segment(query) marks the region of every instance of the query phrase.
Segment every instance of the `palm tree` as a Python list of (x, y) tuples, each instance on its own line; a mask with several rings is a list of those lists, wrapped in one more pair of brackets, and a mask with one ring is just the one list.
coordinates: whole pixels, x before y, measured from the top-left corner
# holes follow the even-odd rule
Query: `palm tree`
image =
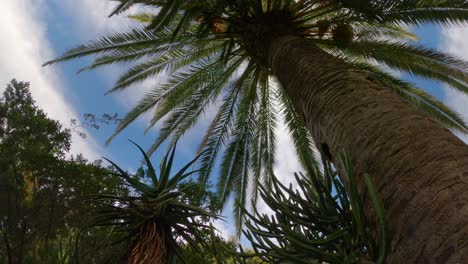
[[(204, 208), (186, 203), (193, 185), (182, 182), (197, 171), (185, 172), (196, 162), (196, 158), (188, 163), (170, 178), (171, 170), (174, 163), (175, 146), (163, 159), (160, 166), (159, 178), (152, 164), (145, 152), (139, 146), (135, 144), (143, 154), (147, 169), (135, 176), (130, 175), (113, 162), (107, 159), (116, 170), (115, 176), (123, 178), (133, 191), (131, 195), (118, 196), (107, 194), (97, 194), (90, 197), (90, 201), (96, 205), (98, 211), (93, 226), (115, 226), (115, 232), (122, 234), (126, 238), (120, 242), (130, 240), (131, 250), (127, 253), (128, 263), (142, 264), (147, 263), (163, 264), (170, 263), (186, 263), (183, 249), (186, 244), (201, 254), (204, 248), (205, 229), (212, 228), (204, 222), (217, 218), (215, 214), (204, 209)], [(138, 178), (143, 177), (143, 182)]]
[[(454, 261), (468, 252), (468, 244), (460, 242), (467, 232), (468, 147), (448, 129), (466, 133), (467, 127), (461, 117), (426, 92), (383, 71), (384, 67), (438, 81), (462, 92), (468, 92), (467, 62), (411, 42), (416, 37), (408, 28), (425, 24), (462, 24), (468, 20), (468, 4), (461, 0), (386, 0), (207, 0), (115, 0), (120, 3), (111, 15), (119, 14), (136, 4), (144, 5), (150, 12), (133, 17), (148, 24), (145, 28), (137, 27), (128, 32), (115, 34), (71, 50), (51, 63), (92, 55), (99, 56), (85, 71), (112, 64), (134, 62), (134, 66), (121, 76), (110, 92), (116, 92), (161, 74), (171, 74), (167, 82), (154, 84), (153, 88), (125, 117), (117, 130), (116, 135), (143, 113), (155, 109), (149, 129), (164, 117), (159, 135), (149, 153), (166, 140), (176, 141), (202, 116), (209, 105), (215, 104), (219, 109), (200, 144), (202, 151), (200, 181), (206, 182), (218, 156), (222, 156), (218, 189), (224, 202), (232, 191), (241, 204), (246, 204), (248, 182), (252, 183), (253, 196), (256, 200), (259, 184), (271, 185), (275, 152), (275, 133), (279, 112), (283, 114), (302, 164), (314, 161), (313, 142), (327, 153), (329, 159), (334, 160), (343, 147), (349, 153), (357, 175), (371, 174), (384, 203), (393, 237), (390, 262), (426, 262), (432, 259), (439, 263)], [(239, 225), (243, 213), (238, 208), (235, 215)]]

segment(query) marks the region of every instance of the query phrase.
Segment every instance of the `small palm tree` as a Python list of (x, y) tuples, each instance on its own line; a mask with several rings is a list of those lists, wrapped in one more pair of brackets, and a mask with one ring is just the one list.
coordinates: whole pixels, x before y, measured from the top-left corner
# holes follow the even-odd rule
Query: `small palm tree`
[[(207, 182), (218, 156), (222, 156), (218, 189), (224, 202), (233, 191), (242, 206), (248, 201), (247, 184), (252, 183), (252, 196), (256, 199), (260, 185), (271, 186), (276, 149), (276, 132), (278, 117), (281, 111), (292, 136), (299, 159), (304, 166), (315, 159), (311, 141), (327, 150), (334, 161), (344, 147), (349, 152), (358, 176), (368, 172), (374, 179), (388, 212), (389, 225), (395, 234), (391, 253), (393, 262), (417, 263), (436, 256), (437, 262), (456, 261), (468, 252), (468, 246), (457, 244), (459, 235), (467, 231), (467, 217), (453, 213), (461, 210), (459, 201), (468, 201), (468, 147), (446, 128), (466, 133), (467, 127), (462, 118), (428, 93), (385, 72), (383, 67), (438, 81), (464, 93), (468, 91), (467, 62), (411, 42), (417, 38), (408, 28), (425, 24), (462, 24), (468, 22), (468, 4), (461, 0), (386, 0), (157, 0), (116, 0), (119, 4), (112, 15), (121, 13), (134, 5), (142, 5), (151, 11), (135, 18), (147, 23), (146, 27), (137, 27), (128, 32), (114, 34), (71, 50), (49, 64), (97, 54), (96, 60), (83, 71), (112, 64), (134, 62), (134, 66), (121, 76), (110, 92), (116, 92), (161, 74), (170, 74), (167, 82), (154, 84), (153, 88), (125, 117), (116, 132), (122, 131), (141, 114), (154, 109), (149, 129), (165, 117), (158, 136), (149, 153), (153, 152), (163, 141), (170, 140), (172, 144), (201, 118), (210, 104), (217, 104), (218, 110), (198, 148), (204, 151), (200, 160), (202, 171), (199, 176), (201, 182)], [(243, 215), (239, 207), (235, 211), (238, 227)], [(468, 203), (463, 202), (462, 210), (466, 211)], [(462, 232), (456, 226), (465, 226)]]
[(195, 250), (201, 252), (204, 244), (204, 235), (203, 228), (210, 228), (198, 220), (202, 218), (217, 218), (214, 214), (198, 207), (183, 202), (187, 197), (184, 192), (193, 186), (184, 184), (179, 188), (181, 182), (196, 171), (186, 172), (188, 168), (194, 164), (196, 159), (191, 161), (171, 177), (170, 176), (174, 160), (175, 146), (163, 159), (160, 166), (159, 178), (152, 164), (145, 152), (137, 145), (144, 157), (147, 169), (142, 182), (136, 177), (131, 176), (114, 163), (108, 160), (117, 171), (116, 176), (124, 179), (129, 185), (132, 191), (132, 196), (115, 196), (102, 194), (94, 195), (92, 201), (100, 208), (96, 218), (95, 226), (115, 226), (117, 232), (123, 232), (131, 242), (132, 247), (128, 257), (128, 263), (156, 263), (166, 264), (178, 260), (184, 263), (183, 248), (183, 243), (187, 243)]

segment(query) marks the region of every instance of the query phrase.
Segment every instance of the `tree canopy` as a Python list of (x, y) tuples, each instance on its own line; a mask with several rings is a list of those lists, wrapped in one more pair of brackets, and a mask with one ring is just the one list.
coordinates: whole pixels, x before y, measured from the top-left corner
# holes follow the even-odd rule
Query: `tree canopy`
[(100, 161), (90, 163), (82, 155), (66, 158), (71, 142), (70, 131), (63, 128), (59, 122), (52, 120), (40, 109), (36, 106), (29, 89), (29, 83), (13, 80), (7, 87), (0, 102), (0, 198), (3, 202), (0, 206), (0, 233), (2, 237), (2, 243), (0, 247), (0, 263), (53, 263), (70, 262), (74, 259), (86, 262), (96, 261), (102, 263), (115, 257), (115, 247), (110, 251), (110, 244), (101, 238), (109, 236), (109, 228), (92, 229), (82, 233), (82, 229), (93, 221), (93, 207), (79, 198), (104, 191), (115, 194), (127, 193), (128, 189), (123, 185), (121, 180), (109, 176), (110, 170), (102, 166)]

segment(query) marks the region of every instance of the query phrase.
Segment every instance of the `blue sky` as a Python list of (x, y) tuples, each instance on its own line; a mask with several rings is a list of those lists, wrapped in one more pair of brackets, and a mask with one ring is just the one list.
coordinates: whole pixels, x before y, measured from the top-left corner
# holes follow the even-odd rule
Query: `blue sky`
[[(118, 113), (122, 116), (155, 81), (143, 83), (140, 87), (135, 87), (121, 94), (103, 96), (106, 91), (124, 68), (119, 66), (76, 75), (77, 70), (90, 60), (83, 60), (41, 68), (42, 63), (83, 42), (95, 39), (101, 35), (130, 28), (132, 22), (124, 17), (119, 17), (108, 19), (107, 15), (112, 6), (110, 1), (100, 0), (1, 0), (0, 35), (4, 38), (0, 43), (0, 87), (4, 87), (8, 81), (14, 78), (23, 81), (30, 81), (33, 95), (37, 102), (52, 118), (60, 120), (64, 125), (68, 125), (71, 118), (81, 118), (84, 113)], [(88, 136), (85, 140), (74, 135), (72, 147), (72, 154), (82, 153), (91, 160), (106, 156), (128, 170), (136, 169), (140, 158), (136, 150), (128, 143), (127, 139), (133, 139), (145, 148), (151, 144), (156, 132), (154, 129), (147, 134), (143, 134), (146, 119), (142, 118), (116, 138), (110, 146), (104, 147), (104, 141), (113, 133), (111, 128), (87, 131)], [(462, 37), (467, 36), (468, 28), (441, 28), (431, 26), (416, 29), (424, 44), (433, 48), (439, 48), (468, 59), (468, 45)], [(294, 157), (290, 142), (285, 131), (281, 131), (278, 140), (279, 155), (275, 172), (286, 180), (300, 167)], [(441, 86), (435, 82), (411, 79), (460, 112), (464, 117), (468, 116), (467, 97), (454, 92), (448, 92)], [(200, 125), (191, 130), (179, 144), (178, 157), (180, 163), (191, 159), (197, 146), (196, 141), (204, 124), (203, 120)], [(232, 232), (232, 227), (228, 224), (219, 227)], [(153, 157), (158, 161), (159, 153)]]

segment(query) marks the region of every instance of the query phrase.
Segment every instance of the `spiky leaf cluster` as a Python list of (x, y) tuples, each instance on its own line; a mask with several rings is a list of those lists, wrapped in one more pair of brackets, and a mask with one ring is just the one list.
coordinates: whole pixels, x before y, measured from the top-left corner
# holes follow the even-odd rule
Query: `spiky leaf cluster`
[[(302, 37), (331, 54), (342, 59), (374, 81), (398, 95), (407, 103), (422, 111), (449, 128), (465, 133), (468, 128), (459, 115), (425, 91), (386, 72), (386, 68), (415, 76), (436, 80), (464, 93), (468, 92), (468, 63), (444, 53), (414, 43), (417, 37), (409, 28), (430, 23), (443, 25), (464, 24), (468, 19), (468, 4), (460, 0), (286, 0), (115, 0), (118, 4), (112, 15), (121, 14), (136, 4), (148, 9), (148, 13), (132, 15), (133, 19), (146, 23), (126, 32), (115, 33), (71, 50), (51, 63), (93, 55), (97, 56), (94, 62), (83, 70), (89, 70), (108, 65), (132, 63), (132, 67), (119, 78), (109, 93), (126, 89), (158, 76), (168, 76), (167, 81), (161, 82), (153, 81), (151, 89), (124, 118), (112, 138), (145, 112), (153, 112), (148, 129), (158, 124), (160, 129), (154, 144), (147, 152), (151, 153), (167, 140), (172, 145), (202, 118), (210, 107), (218, 109), (199, 144), (201, 169), (199, 181), (207, 182), (218, 159), (220, 160), (218, 191), (224, 202), (232, 192), (244, 205), (248, 200), (247, 185), (253, 184), (251, 196), (257, 198), (259, 185), (269, 185), (273, 177), (273, 166), (275, 161), (277, 124), (280, 118), (284, 118), (299, 158), (304, 166), (315, 158), (310, 136), (285, 92), (275, 80), (267, 62), (269, 44), (277, 37), (290, 34)], [(237, 208), (238, 224), (243, 213)]]
[[(199, 207), (186, 203), (187, 199), (186, 191), (194, 186), (182, 183), (185, 179), (198, 171), (186, 171), (195, 163), (197, 157), (171, 176), (171, 171), (174, 161), (175, 146), (166, 155), (161, 162), (159, 176), (142, 148), (135, 144), (143, 155), (147, 169), (142, 181), (136, 176), (131, 176), (110, 160), (106, 159), (113, 165), (117, 172), (114, 176), (123, 178), (132, 190), (132, 195), (120, 196), (101, 194), (94, 195), (90, 201), (96, 204), (99, 209), (96, 216), (94, 226), (115, 226), (115, 232), (121, 232), (135, 245), (141, 245), (145, 242), (152, 247), (155, 241), (142, 241), (146, 235), (141, 232), (160, 232), (159, 237), (163, 237), (162, 242), (156, 241), (163, 245), (157, 245), (166, 252), (159, 253), (170, 261), (178, 261), (185, 263), (180, 239), (201, 253), (203, 249), (205, 235), (203, 229), (211, 228), (199, 219), (215, 219), (216, 215)], [(145, 254), (143, 247), (141, 253)], [(148, 252), (153, 249), (149, 248)]]
[[(269, 191), (260, 185), (260, 195), (272, 211), (273, 215), (261, 214), (256, 209), (253, 213), (245, 212), (247, 216), (246, 227), (243, 232), (254, 248), (255, 254), (238, 254), (240, 262), (247, 257), (259, 256), (267, 263), (334, 263), (338, 264), (347, 263), (384, 263), (388, 251), (389, 241), (382, 204), (368, 175), (364, 176), (366, 185), (373, 209), (379, 220), (379, 224), (370, 222), (369, 211), (364, 205), (357, 193), (356, 180), (352, 173), (352, 169), (347, 156), (342, 153), (341, 161), (344, 167), (342, 177), (337, 176), (337, 172), (329, 162), (324, 163), (324, 172), (311, 169), (307, 175), (295, 175), (298, 187), (286, 186), (276, 179), (273, 180), (273, 191)], [(346, 191), (341, 179), (346, 179), (348, 188)]]

